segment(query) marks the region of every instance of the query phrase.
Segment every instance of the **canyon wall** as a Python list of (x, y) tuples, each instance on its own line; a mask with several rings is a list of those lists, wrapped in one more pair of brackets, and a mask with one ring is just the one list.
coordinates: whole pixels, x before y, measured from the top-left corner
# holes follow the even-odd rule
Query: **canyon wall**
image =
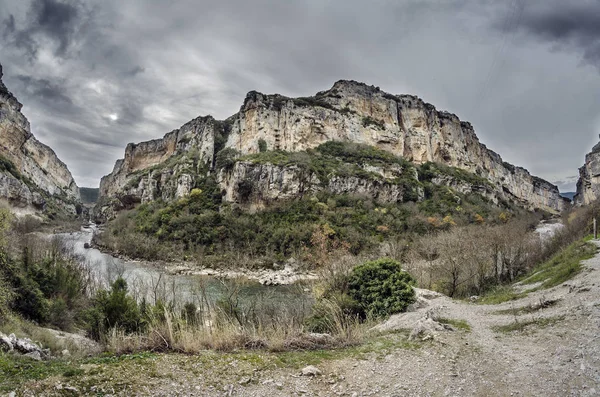
[(6, 201), (16, 213), (38, 213), (45, 210), (47, 205), (56, 204), (60, 209), (72, 214), (76, 213), (76, 206), (80, 201), (79, 190), (72, 176), (67, 167), (57, 156), (51, 148), (38, 141), (31, 132), (29, 122), (21, 112), (22, 105), (7, 88), (2, 81), (2, 68), (0, 64), (0, 200)]
[(591, 152), (586, 155), (585, 159), (585, 163), (579, 170), (580, 177), (577, 183), (577, 191), (573, 202), (578, 205), (586, 205), (592, 203), (600, 198), (600, 142), (593, 147)]

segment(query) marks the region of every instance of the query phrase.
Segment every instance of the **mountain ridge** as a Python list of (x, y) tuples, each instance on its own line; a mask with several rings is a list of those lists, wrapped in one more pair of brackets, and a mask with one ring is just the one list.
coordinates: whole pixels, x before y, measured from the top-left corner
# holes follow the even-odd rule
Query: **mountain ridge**
[(235, 150), (241, 155), (259, 153), (263, 149), (267, 151), (299, 152), (313, 149), (328, 141), (352, 142), (376, 147), (417, 164), (436, 162), (465, 170), (491, 181), (502, 195), (526, 208), (560, 212), (569, 204), (561, 198), (557, 186), (529, 173), (525, 168), (505, 163), (499, 155), (480, 142), (471, 124), (458, 118), (455, 114), (443, 111), (413, 95), (393, 95), (373, 86), (351, 80), (339, 80), (328, 90), (318, 92), (315, 96), (292, 98), (277, 94), (265, 94), (251, 90), (246, 96), (238, 112), (225, 120), (217, 120), (210, 116), (199, 117), (168, 133), (163, 138), (127, 145), (124, 158), (116, 162), (113, 172), (102, 178), (100, 189), (101, 198), (124, 196), (138, 202), (148, 202), (159, 198), (167, 201), (188, 194), (193, 186), (193, 176), (180, 165), (173, 164), (171, 176), (177, 176), (180, 180), (172, 180), (164, 173), (160, 176), (154, 175), (154, 181), (141, 178), (135, 192), (128, 191), (127, 186), (135, 185), (132, 175), (154, 167), (159, 167), (175, 157), (194, 151), (196, 172), (199, 164), (217, 173), (215, 158), (223, 149)]

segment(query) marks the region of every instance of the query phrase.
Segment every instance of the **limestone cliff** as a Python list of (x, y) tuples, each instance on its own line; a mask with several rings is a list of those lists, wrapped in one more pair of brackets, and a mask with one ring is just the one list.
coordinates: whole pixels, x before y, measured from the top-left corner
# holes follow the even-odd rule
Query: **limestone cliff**
[[(398, 166), (387, 169), (365, 165), (359, 167), (366, 172), (362, 175), (358, 173), (354, 175), (331, 173), (325, 178), (316, 173), (293, 164), (288, 165), (262, 164), (250, 161), (237, 161), (231, 170), (221, 169), (218, 174), (217, 181), (222, 189), (224, 202), (239, 203), (251, 210), (261, 209), (270, 203), (280, 200), (288, 200), (315, 193), (322, 190), (326, 190), (335, 195), (350, 194), (355, 194), (372, 198), (378, 201), (387, 203), (402, 202), (410, 187), (395, 181), (405, 173), (410, 173), (409, 178), (417, 182), (418, 177), (414, 168), (404, 169)], [(414, 192), (418, 198), (423, 196), (423, 192), (418, 189)]]
[[(224, 122), (218, 122), (209, 117), (193, 120), (195, 127), (185, 129), (190, 145), (179, 146), (184, 128), (169, 133), (161, 140), (128, 145), (124, 159), (118, 161), (112, 173), (102, 179), (101, 194), (105, 199), (125, 196), (134, 201), (175, 198), (188, 193), (193, 184), (194, 173), (184, 171), (190, 169), (189, 159), (182, 162), (175, 159), (192, 149), (201, 148), (196, 156), (201, 163), (212, 164), (223, 192), (225, 201), (240, 202), (239, 185), (246, 179), (256, 180), (253, 199), (255, 205), (261, 207), (261, 197), (266, 200), (287, 199), (314, 190), (317, 185), (324, 189), (323, 183), (313, 174), (300, 182), (298, 171), (291, 166), (255, 165), (239, 162), (225, 172), (213, 159), (221, 149), (232, 150), (243, 156), (265, 151), (297, 152), (311, 150), (328, 141), (352, 142), (377, 147), (416, 164), (435, 162), (465, 170), (489, 181), (495, 190), (494, 198), (515, 202), (525, 208), (561, 212), (567, 204), (560, 196), (557, 187), (530, 174), (524, 169), (503, 162), (500, 156), (479, 142), (470, 123), (460, 121), (456, 115), (436, 110), (434, 106), (412, 95), (391, 95), (375, 87), (352, 81), (338, 81), (331, 89), (306, 98), (290, 98), (279, 95), (266, 95), (253, 91), (248, 94), (239, 112)], [(387, 200), (397, 200), (404, 195), (398, 186), (394, 187), (384, 180), (377, 182), (344, 177), (327, 181), (327, 189), (333, 192), (355, 192)], [(170, 161), (174, 166), (165, 166)]]
[(593, 147), (591, 152), (586, 155), (585, 159), (585, 163), (579, 170), (580, 177), (577, 183), (577, 191), (574, 200), (575, 204), (580, 205), (586, 205), (591, 203), (600, 198), (600, 142)]
[(63, 211), (74, 214), (80, 199), (78, 188), (71, 174), (66, 166), (56, 155), (52, 149), (38, 141), (30, 131), (29, 122), (21, 112), (22, 105), (7, 88), (2, 81), (2, 68), (0, 64), (0, 199), (7, 201), (12, 209), (18, 213), (36, 213), (42, 211), (46, 211), (52, 214)]

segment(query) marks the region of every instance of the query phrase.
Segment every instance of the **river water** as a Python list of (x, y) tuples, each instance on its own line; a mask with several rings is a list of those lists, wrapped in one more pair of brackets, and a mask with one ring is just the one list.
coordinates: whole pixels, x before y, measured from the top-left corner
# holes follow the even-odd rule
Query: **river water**
[[(189, 302), (197, 304), (214, 304), (218, 299), (229, 296), (239, 300), (242, 305), (250, 304), (284, 312), (287, 308), (306, 310), (312, 305), (313, 300), (306, 286), (301, 284), (292, 285), (264, 286), (257, 282), (241, 279), (233, 281), (222, 280), (211, 276), (185, 275), (170, 275), (157, 266), (142, 262), (125, 260), (103, 253), (97, 249), (84, 247), (86, 243), (90, 244), (94, 231), (93, 227), (84, 227), (78, 232), (60, 234), (58, 235), (73, 251), (99, 284), (106, 286), (120, 275), (127, 281), (130, 293), (138, 300), (144, 298), (149, 302), (153, 303), (157, 300), (174, 303), (177, 307)], [(542, 241), (546, 241), (564, 226), (558, 222), (543, 222), (535, 229)]]
[(219, 299), (226, 297), (231, 297), (238, 300), (243, 305), (253, 305), (267, 308), (277, 308), (284, 311), (287, 307), (302, 310), (311, 306), (313, 300), (306, 285), (290, 285), (264, 286), (257, 282), (243, 279), (225, 280), (210, 276), (182, 275), (172, 275), (165, 272), (160, 268), (144, 262), (124, 260), (102, 252), (94, 248), (85, 248), (86, 243), (90, 244), (94, 231), (93, 227), (84, 227), (78, 232), (60, 234), (58, 235), (75, 254), (100, 285), (107, 287), (110, 282), (121, 276), (127, 281), (129, 292), (138, 300), (144, 298), (149, 302), (154, 303), (157, 299), (166, 302), (171, 302), (178, 306), (191, 302), (198, 304), (208, 303), (213, 304)]

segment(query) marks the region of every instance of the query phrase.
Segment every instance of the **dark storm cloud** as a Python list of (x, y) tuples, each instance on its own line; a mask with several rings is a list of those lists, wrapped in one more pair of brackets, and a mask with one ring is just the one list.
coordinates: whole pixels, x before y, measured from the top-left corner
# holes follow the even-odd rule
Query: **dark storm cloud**
[(587, 150), (595, 143), (600, 127), (597, 93), (600, 89), (598, 70), (580, 63), (582, 56), (588, 63), (594, 61), (593, 13), (585, 14), (577, 9), (592, 10), (595, 3), (583, 1), (577, 7), (558, 0), (539, 1), (449, 0), (378, 0), (370, 2), (356, 0), (242, 1), (178, 0), (170, 3), (162, 0), (26, 0), (0, 3), (0, 17), (3, 40), (0, 44), (6, 83), (24, 105), (24, 113), (30, 120), (33, 133), (50, 146), (66, 162), (80, 185), (97, 185), (100, 177), (111, 171), (127, 143), (156, 138), (198, 116), (210, 114), (222, 119), (238, 111), (246, 93), (251, 90), (304, 97), (330, 87), (338, 79), (354, 79), (378, 86), (387, 92), (414, 94), (473, 123), (481, 140), (508, 160), (550, 180), (565, 181), (567, 186)]
[(75, 32), (76, 21), (78, 16), (78, 9), (75, 3), (63, 2), (52, 0), (36, 0), (32, 5), (31, 11), (34, 15), (34, 19), (37, 24), (33, 29), (44, 33), (58, 42), (57, 54), (64, 54), (72, 39), (72, 37)]
[(4, 22), (5, 28), (4, 37), (12, 40), (15, 45), (26, 52), (31, 60), (37, 56), (39, 48), (44, 45), (43, 40), (48, 39), (54, 42), (55, 54), (63, 57), (74, 39), (75, 35), (81, 33), (82, 16), (86, 12), (81, 2), (74, 0), (34, 0), (30, 6), (25, 23), (22, 27), (17, 27), (14, 15), (10, 15)]
[(38, 79), (31, 76), (17, 75), (16, 78), (25, 86), (24, 90), (28, 91), (29, 94), (37, 97), (44, 101), (48, 101), (48, 103), (57, 102), (64, 105), (72, 105), (71, 99), (67, 96), (66, 91), (63, 85), (56, 84), (46, 79)]
[(562, 50), (574, 50), (580, 52), (585, 61), (600, 67), (600, 1), (594, 0), (566, 1), (560, 0), (553, 0), (541, 2), (533, 2), (526, 7), (524, 2), (519, 29), (541, 40), (552, 43)]

